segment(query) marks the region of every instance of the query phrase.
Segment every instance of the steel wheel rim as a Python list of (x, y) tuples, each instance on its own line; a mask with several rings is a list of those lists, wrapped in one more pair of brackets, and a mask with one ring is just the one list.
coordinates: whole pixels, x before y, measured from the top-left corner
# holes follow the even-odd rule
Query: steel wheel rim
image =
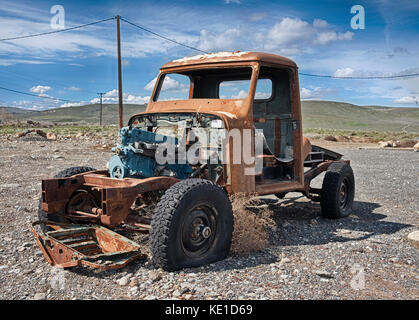
[(217, 220), (216, 222), (217, 212), (214, 207), (204, 204), (206, 205), (197, 205), (189, 211), (183, 223), (181, 231), (181, 244), (184, 251), (188, 256), (193, 257), (201, 256), (211, 248), (215, 239), (217, 228)]
[(344, 178), (342, 182), (339, 191), (339, 204), (340, 208), (344, 209), (347, 205), (349, 200), (349, 183), (348, 179)]

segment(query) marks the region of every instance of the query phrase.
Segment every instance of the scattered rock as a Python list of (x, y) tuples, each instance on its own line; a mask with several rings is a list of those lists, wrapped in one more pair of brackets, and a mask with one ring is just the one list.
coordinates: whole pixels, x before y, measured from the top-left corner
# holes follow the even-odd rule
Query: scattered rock
[(315, 274), (323, 278), (331, 279), (335, 277), (331, 274), (331, 273), (324, 270), (318, 270), (314, 272), (316, 273)]
[(413, 146), (413, 148), (415, 152), (419, 152), (419, 142), (417, 143)]
[(380, 148), (384, 148), (391, 147), (392, 145), (391, 141), (382, 141), (378, 142), (378, 144)]
[(162, 277), (160, 273), (156, 272), (152, 271), (154, 272), (150, 272), (149, 277), (149, 278), (152, 282), (156, 282), (160, 280), (161, 280)]
[(80, 132), (78, 134), (77, 132), (76, 138), (79, 139), (84, 136), (84, 134)]
[(412, 232), (407, 237), (409, 241), (414, 247), (419, 248), (419, 230)]
[(46, 294), (44, 293), (37, 293), (35, 294), (33, 299), (36, 300), (45, 300), (46, 298)]
[(57, 136), (53, 133), (52, 132), (48, 132), (46, 136), (47, 140), (54, 141), (58, 140), (57, 139)]
[(172, 293), (173, 297), (178, 297), (182, 295), (180, 294), (182, 294), (180, 290), (176, 290)]
[(121, 286), (126, 286), (129, 282), (129, 278), (127, 276), (125, 276), (121, 278), (116, 282)]

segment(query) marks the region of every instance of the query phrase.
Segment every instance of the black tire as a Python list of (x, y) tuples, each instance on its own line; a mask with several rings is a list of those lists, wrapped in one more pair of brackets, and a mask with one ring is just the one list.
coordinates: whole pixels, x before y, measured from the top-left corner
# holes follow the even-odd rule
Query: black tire
[[(54, 176), (54, 178), (66, 178), (78, 174), (91, 171), (95, 171), (96, 169), (89, 167), (80, 166), (78, 167), (71, 167), (59, 172), (59, 173)], [(39, 201), (38, 212), (38, 218), (40, 221), (49, 220), (49, 221), (65, 223), (66, 219), (61, 215), (55, 214), (49, 214), (41, 209), (42, 198), (41, 197)], [(41, 231), (45, 234), (47, 232), (52, 230), (51, 228), (44, 224), (40, 224)]]
[(168, 271), (172, 271), (190, 267), (196, 267), (208, 264), (224, 259), (229, 254), (233, 230), (233, 216), (232, 207), (228, 197), (222, 188), (210, 181), (201, 179), (187, 179), (177, 183), (167, 190), (157, 205), (152, 218), (150, 236), (150, 246), (154, 264)]
[(352, 168), (348, 164), (341, 162), (343, 163), (332, 163), (327, 170), (322, 184), (321, 201), (322, 214), (324, 218), (335, 219), (346, 217), (352, 212), (352, 209), (355, 192), (355, 181)]

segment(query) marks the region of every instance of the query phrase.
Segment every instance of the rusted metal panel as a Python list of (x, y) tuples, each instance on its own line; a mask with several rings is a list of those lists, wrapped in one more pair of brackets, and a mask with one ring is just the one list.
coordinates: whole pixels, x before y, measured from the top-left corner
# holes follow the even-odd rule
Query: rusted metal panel
[(71, 213), (79, 215), (76, 219), (98, 223), (100, 221), (104, 226), (114, 227), (122, 223), (130, 213), (130, 208), (137, 197), (143, 193), (167, 189), (178, 181), (176, 178), (163, 176), (144, 179), (127, 178), (123, 179), (115, 179), (108, 177), (106, 171), (95, 171), (77, 175), (67, 178), (46, 179), (42, 181), (42, 192), (43, 196), (41, 206), (42, 210), (48, 213), (63, 213), (68, 203), (78, 190), (85, 190), (95, 192), (100, 194), (98, 201), (99, 207), (87, 211), (77, 210)]
[(274, 54), (265, 53), (259, 52), (242, 52), (238, 51), (236, 52), (226, 52), (200, 55), (176, 60), (169, 62), (165, 64), (161, 67), (162, 70), (171, 69), (178, 67), (189, 66), (194, 66), (206, 64), (211, 64), (222, 63), (227, 65), (238, 62), (253, 62), (260, 61), (291, 67), (296, 67), (295, 62), (285, 57)]
[(91, 225), (72, 225), (68, 228), (59, 228), (58, 230), (47, 232), (46, 236), (41, 236), (35, 231), (34, 226), (38, 223), (34, 223), (30, 228), (35, 237), (38, 245), (47, 261), (52, 265), (56, 267), (67, 268), (79, 266), (87, 266), (103, 270), (118, 269), (123, 267), (133, 260), (145, 258), (145, 255), (141, 253), (140, 246), (136, 243), (125, 237), (101, 226)]

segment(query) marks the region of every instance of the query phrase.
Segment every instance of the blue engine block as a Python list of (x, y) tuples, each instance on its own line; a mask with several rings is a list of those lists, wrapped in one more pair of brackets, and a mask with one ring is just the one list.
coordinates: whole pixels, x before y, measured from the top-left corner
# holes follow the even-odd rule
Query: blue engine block
[[(112, 178), (125, 178), (129, 177), (140, 178), (146, 178), (161, 175), (168, 175), (173, 176), (179, 179), (186, 179), (193, 171), (189, 164), (171, 164), (161, 165), (157, 164), (155, 160), (150, 154), (150, 150), (162, 143), (178, 144), (177, 138), (165, 136), (136, 128), (123, 127), (118, 134), (121, 138), (121, 144), (111, 150), (117, 153), (111, 157), (109, 161), (109, 173)], [(152, 148), (148, 150), (144, 150), (148, 147)]]

